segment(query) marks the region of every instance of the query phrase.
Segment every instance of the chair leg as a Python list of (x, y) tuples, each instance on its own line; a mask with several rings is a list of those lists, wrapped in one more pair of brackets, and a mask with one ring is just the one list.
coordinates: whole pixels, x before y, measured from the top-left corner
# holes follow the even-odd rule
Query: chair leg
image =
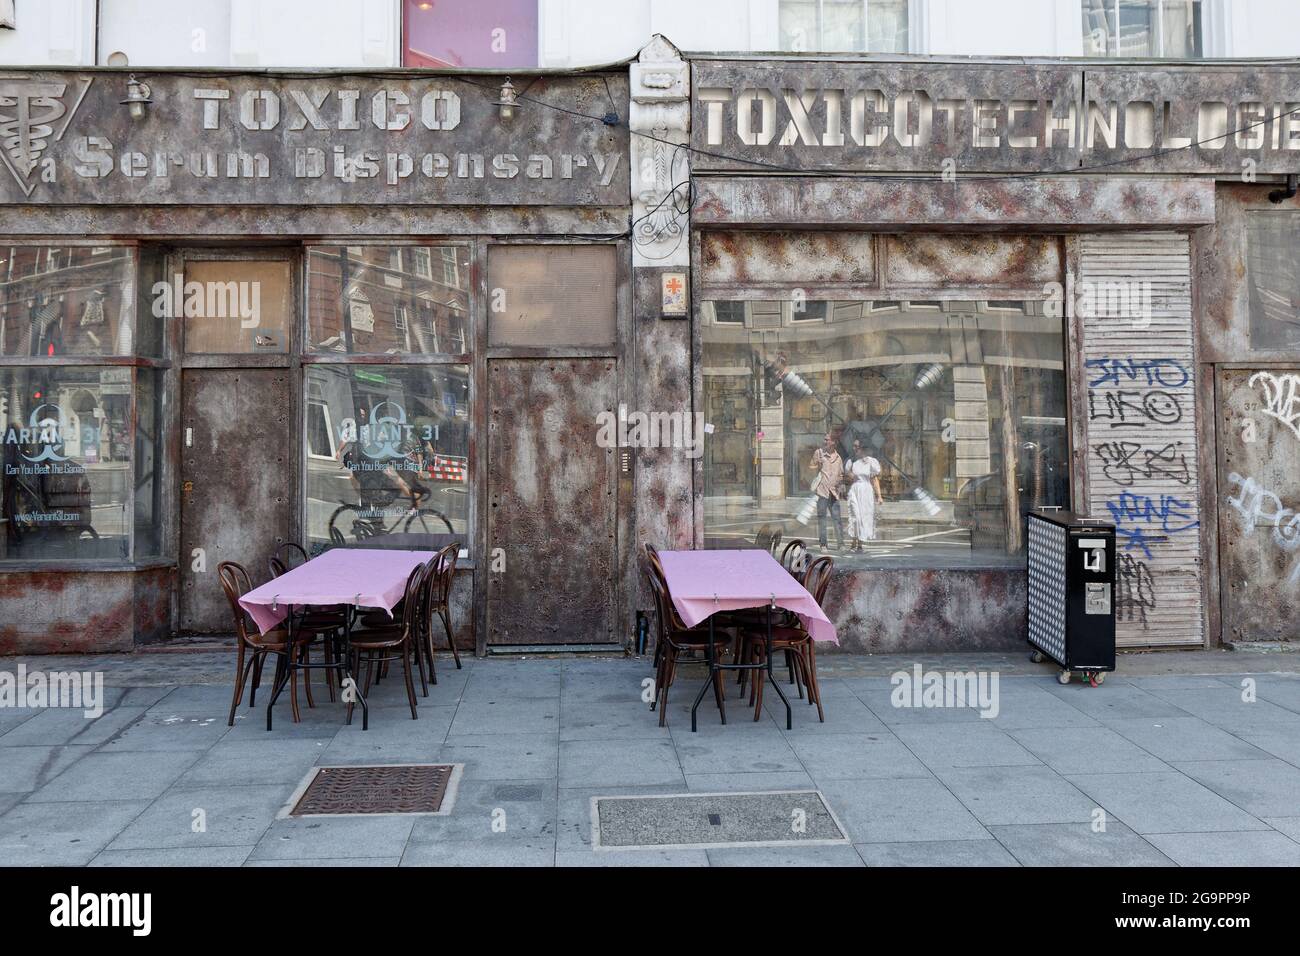
[[(753, 677), (752, 684), (756, 691), (756, 699), (753, 722), (758, 722), (762, 716), (763, 710), (763, 696), (767, 673), (765, 667), (761, 669), (753, 671)], [(763, 663), (766, 664), (766, 658), (764, 657)]]
[(428, 687), (424, 662), (424, 653), (423, 649), (424, 643), (418, 635), (414, 635), (412, 638), (413, 647), (412, 652), (419, 670), (420, 679), (423, 697), (428, 698)]
[(659, 706), (659, 727), (666, 727), (666, 721), (668, 694), (674, 675), (676, 662), (676, 650), (669, 645), (665, 650), (665, 676), (658, 690), (660, 695)]
[[(311, 669), (308, 667), (303, 669), (303, 681), (308, 707), (314, 709), (314, 701), (310, 681)], [(299, 657), (301, 663), (310, 664), (310, 645), (303, 645)]]
[(253, 678), (250, 691), (249, 706), (251, 710), (255, 705), (255, 698), (256, 692), (260, 684), (261, 677), (266, 654), (265, 652), (255, 652), (254, 657)]
[(402, 661), (404, 680), (407, 690), (412, 719), (418, 719), (417, 703), (412, 676), (412, 671), (410, 657), (411, 650), (408, 641), (402, 644)]
[(807, 644), (806, 651), (806, 663), (808, 674), (808, 679), (811, 683), (810, 695), (815, 695), (816, 703), (820, 722), (824, 723), (824, 715), (820, 691), (819, 680), (816, 673), (815, 652), (814, 642), (810, 639)]
[(235, 686), (228, 721), (228, 726), (233, 726), (234, 717), (242, 696), (243, 687), (246, 680), (248, 671), (252, 664), (251, 658), (248, 665), (244, 665), (245, 647), (242, 638), (238, 638), (238, 646), (235, 679)]
[(286, 666), (289, 670), (292, 720), (295, 724), (301, 722), (298, 700), (298, 674), (300, 669), (294, 665), (292, 648), (285, 649)]
[(458, 651), (454, 642), (454, 638), (450, 622), (449, 609), (443, 607), (439, 607), (438, 612), (443, 622), (448, 639), (448, 643), (453, 655), (457, 669), (461, 669), (461, 663)]
[(362, 693), (368, 697), (371, 690), (372, 678), (376, 669), (375, 667), (374, 652), (366, 651), (366, 675)]
[[(324, 640), (323, 653), (325, 662), (328, 666), (334, 664), (334, 643), (336, 635), (336, 631), (330, 631), (323, 635)], [(325, 676), (330, 702), (335, 702), (335, 675), (332, 666), (325, 669)]]

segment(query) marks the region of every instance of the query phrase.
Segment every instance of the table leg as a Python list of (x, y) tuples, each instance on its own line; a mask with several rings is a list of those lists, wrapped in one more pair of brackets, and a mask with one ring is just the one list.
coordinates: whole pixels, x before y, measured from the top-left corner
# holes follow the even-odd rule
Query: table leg
[[(792, 730), (792, 709), (789, 701), (784, 694), (774, 676), (772, 657), (772, 623), (774, 604), (769, 604), (766, 617), (765, 655), (766, 665), (766, 677), (776, 691), (785, 706), (787, 714), (787, 730)], [(763, 679), (761, 674), (758, 679)]]
[(713, 617), (709, 617), (709, 638), (706, 650), (706, 654), (709, 667), (706, 682), (701, 688), (692, 706), (691, 711), (692, 732), (697, 732), (697, 710), (707, 690), (712, 685), (719, 704), (722, 723), (726, 725), (725, 705), (718, 693), (718, 676), (719, 670), (716, 656), (714, 652), (715, 630), (715, 623)]
[[(343, 631), (343, 653), (340, 657), (343, 675), (345, 680), (351, 679), (351, 690), (361, 705), (363, 712), (363, 731), (368, 730), (368, 704), (351, 670), (352, 651), (351, 642), (351, 606), (343, 605), (345, 611)], [(351, 724), (353, 704), (349, 702), (347, 712), (347, 725)]]

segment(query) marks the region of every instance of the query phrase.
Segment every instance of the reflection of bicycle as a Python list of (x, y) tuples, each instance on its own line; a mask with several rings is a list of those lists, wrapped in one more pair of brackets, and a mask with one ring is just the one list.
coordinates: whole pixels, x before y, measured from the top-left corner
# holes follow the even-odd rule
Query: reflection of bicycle
[(440, 532), (439, 524), (445, 528), (447, 533), (455, 533), (451, 523), (443, 513), (431, 508), (421, 508), (420, 503), (430, 495), (426, 489), (418, 489), (411, 494), (411, 508), (395, 515), (391, 525), (387, 524), (384, 507), (396, 498), (373, 498), (358, 505), (345, 502), (331, 514), (328, 529), (330, 541), (337, 546), (347, 544), (349, 539), (361, 541), (400, 530), (404, 532), (430, 534)]

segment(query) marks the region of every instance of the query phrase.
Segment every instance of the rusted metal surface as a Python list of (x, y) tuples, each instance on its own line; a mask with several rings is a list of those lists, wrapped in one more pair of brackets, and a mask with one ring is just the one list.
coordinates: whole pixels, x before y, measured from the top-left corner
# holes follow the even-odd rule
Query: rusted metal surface
[(704, 284), (784, 284), (791, 288), (842, 282), (860, 285), (875, 285), (877, 281), (876, 244), (873, 234), (856, 232), (776, 232), (710, 231), (702, 234), (700, 267)]
[[(255, 581), (265, 579), (267, 562), (276, 547), (290, 539), (293, 506), (291, 478), (296, 445), (292, 444), (294, 396), (292, 377), (286, 369), (187, 369), (182, 377), (182, 433), (192, 430), (183, 441), (181, 475), (180, 630), (184, 633), (223, 633), (232, 630), (231, 613), (215, 572), (220, 561), (235, 561), (247, 568)], [(203, 570), (195, 570), (201, 553)]]
[(842, 227), (850, 222), (855, 228), (950, 230), (1013, 229), (1020, 231), (1062, 233), (1081, 229), (1196, 226), (1214, 222), (1214, 184), (1206, 180), (1141, 177), (1040, 177), (1029, 179), (1001, 180), (960, 177), (951, 183), (860, 178), (696, 176), (692, 221), (697, 228), (718, 225), (761, 227)]
[(1053, 237), (968, 235), (921, 235), (886, 236), (886, 284), (912, 285), (931, 284), (938, 288), (951, 284), (1030, 286), (1060, 281), (1062, 277), (1062, 252), (1059, 239)]
[[(1254, 334), (1252, 329), (1247, 232), (1247, 220), (1254, 215), (1294, 222), (1300, 217), (1300, 196), (1277, 203), (1269, 202), (1268, 195), (1276, 186), (1263, 184), (1217, 183), (1216, 188), (1216, 221), (1199, 243), (1197, 265), (1200, 300), (1202, 304), (1199, 334), (1202, 360), (1215, 363), (1231, 362), (1300, 360), (1300, 338), (1292, 322), (1288, 329), (1296, 344), (1289, 346), (1278, 342), (1276, 336)], [(1288, 274), (1259, 277), (1264, 283), (1285, 289), (1287, 283), (1294, 283), (1294, 270)], [(1279, 301), (1280, 319), (1294, 318), (1300, 303)]]
[(0, 205), (0, 231), (13, 236), (75, 235), (80, 236), (137, 236), (159, 239), (203, 237), (205, 241), (332, 235), (383, 238), (438, 235), (613, 235), (627, 230), (627, 206), (539, 207), (515, 206), (476, 206), (454, 207), (395, 205), (375, 207), (305, 205), (127, 207)]
[[(1026, 576), (1023, 569), (988, 570), (894, 570), (836, 571), (823, 607), (836, 626), (841, 651), (855, 653), (891, 653), (917, 651), (1014, 650), (1026, 646)], [(830, 645), (818, 645), (819, 653), (831, 651)]]
[(627, 127), (606, 125), (598, 119), (611, 109), (626, 117), (627, 75), (615, 73), (536, 78), (512, 120), (503, 120), (496, 104), (505, 76), (385, 75), (186, 74), (152, 69), (147, 79), (153, 103), (138, 120), (122, 104), (127, 78), (116, 70), (25, 73), (0, 79), (0, 94), (31, 119), (5, 147), (0, 202), (139, 204), (211, 203), (220, 205), (294, 203), (319, 204), (627, 204), (629, 194)]
[(452, 765), (383, 765), (350, 767), (320, 767), (303, 794), (290, 812), (290, 816), (306, 816), (407, 813), (436, 813), (441, 809), (454, 769)]
[[(613, 642), (622, 638), (616, 627), (617, 601), (614, 587), (617, 566), (615, 449), (597, 446), (598, 415), (616, 411), (616, 364), (614, 359), (556, 359), (497, 359), (488, 364), (488, 479), (487, 552), (480, 561), (487, 564), (487, 644), (529, 645)], [(493, 570), (494, 555), (502, 559)]]
[[(643, 573), (642, 544), (648, 542), (661, 549), (688, 549), (693, 547), (693, 463), (681, 448), (629, 448), (635, 522), (632, 539), (636, 553), (628, 564), (627, 594), (636, 596), (627, 604), (653, 615), (653, 599)], [(636, 270), (634, 340), (631, 359), (633, 391), (630, 404), (637, 409), (663, 411), (692, 409), (691, 322), (663, 320), (659, 315), (661, 269), (643, 268)]]
[(1296, 466), (1300, 445), (1300, 406), (1295, 405), (1296, 388), (1300, 388), (1300, 365), (1218, 369), (1218, 438), (1219, 447), (1218, 502), (1223, 638), (1234, 641), (1287, 641), (1300, 639), (1296, 621), (1300, 613), (1300, 473)]
[(0, 616), (6, 623), (0, 626), (0, 656), (35, 653), (89, 653), (130, 651), (137, 643), (149, 643), (165, 638), (169, 630), (175, 573), (172, 568), (153, 568), (137, 570), (96, 571), (61, 569), (0, 573)]

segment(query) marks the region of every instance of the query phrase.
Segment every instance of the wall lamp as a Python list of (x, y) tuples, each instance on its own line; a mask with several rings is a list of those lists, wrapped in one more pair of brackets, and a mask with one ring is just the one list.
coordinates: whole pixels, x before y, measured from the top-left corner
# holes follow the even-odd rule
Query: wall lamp
[(131, 118), (138, 121), (144, 118), (148, 106), (152, 103), (150, 86), (137, 79), (134, 73), (129, 75), (127, 98), (119, 102), (128, 107)]
[(501, 88), (498, 100), (492, 104), (498, 106), (501, 121), (507, 123), (513, 120), (518, 103), (516, 91), (508, 77)]

